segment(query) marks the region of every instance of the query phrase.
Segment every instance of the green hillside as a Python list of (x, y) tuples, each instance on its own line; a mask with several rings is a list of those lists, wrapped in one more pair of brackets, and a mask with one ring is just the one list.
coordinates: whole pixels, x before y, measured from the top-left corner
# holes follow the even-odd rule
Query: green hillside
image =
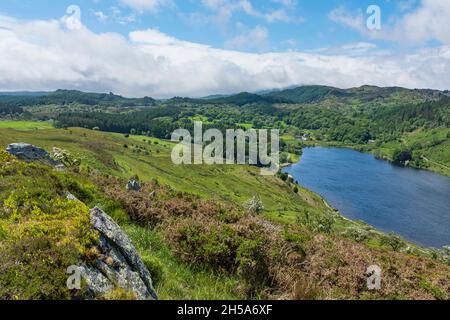
[[(68, 237), (76, 237), (71, 243), (83, 240), (75, 234), (51, 233), (32, 233), (25, 221), (40, 222), (39, 230), (47, 230), (49, 225), (69, 225), (78, 221), (74, 216), (51, 211), (68, 205), (62, 201), (52, 209), (44, 204), (57, 200), (61, 192), (70, 191), (86, 204), (85, 209), (67, 208), (82, 213), (87, 207), (100, 206), (116, 220), (132, 239), (153, 275), (160, 299), (236, 299), (257, 298), (308, 299), (447, 299), (450, 269), (443, 264), (445, 257), (436, 251), (418, 248), (392, 235), (385, 235), (363, 224), (346, 220), (330, 207), (318, 196), (304, 189), (285, 179), (260, 176), (257, 168), (245, 166), (174, 166), (170, 160), (171, 142), (143, 136), (128, 136), (77, 128), (60, 129), (20, 130), (0, 128), (0, 144), (2, 148), (13, 142), (28, 142), (50, 151), (53, 147), (63, 148), (81, 160), (81, 165), (61, 173), (40, 165), (29, 165), (14, 161), (7, 157), (2, 158), (0, 206), (0, 247), (13, 254), (12, 237), (20, 236), (26, 241), (52, 235), (51, 241), (59, 242)], [(0, 296), (13, 291), (18, 298), (39, 295), (41, 290), (27, 291), (17, 282), (11, 281), (10, 275), (14, 273), (26, 280), (28, 270), (9, 263), (10, 255), (0, 261), (2, 291)], [(370, 292), (365, 288), (366, 279), (364, 274), (368, 261), (383, 266), (387, 285), (379, 292)], [(40, 278), (38, 283), (47, 285), (47, 298), (68, 298), (68, 294), (57, 283), (50, 284), (46, 278)], [(126, 180), (133, 175), (138, 175), (144, 189), (134, 194), (125, 191)], [(59, 265), (78, 257), (65, 255), (64, 248), (59, 248), (51, 254)], [(260, 198), (263, 207), (255, 211), (247, 210), (245, 203), (252, 199)], [(49, 267), (38, 262), (35, 270)], [(81, 256), (85, 255), (84, 246), (78, 251)], [(30, 249), (24, 246), (24, 255), (28, 254)], [(16, 210), (13, 217), (7, 213)], [(45, 256), (45, 251), (37, 251)]]
[(350, 97), (353, 95), (345, 90), (324, 86), (303, 86), (297, 88), (289, 89), (273, 93), (270, 93), (265, 96), (270, 97), (289, 100), (295, 103), (310, 103), (320, 101), (327, 98), (334, 97)]
[(13, 95), (9, 94), (2, 95), (0, 91), (0, 103), (18, 106), (18, 107), (34, 105), (66, 104), (77, 103), (87, 105), (113, 105), (125, 107), (128, 106), (148, 106), (153, 104), (155, 100), (149, 97), (138, 99), (131, 99), (116, 95), (112, 93), (107, 94), (103, 93), (89, 93), (73, 90), (58, 90), (53, 92), (34, 94), (31, 93), (20, 95), (20, 93)]

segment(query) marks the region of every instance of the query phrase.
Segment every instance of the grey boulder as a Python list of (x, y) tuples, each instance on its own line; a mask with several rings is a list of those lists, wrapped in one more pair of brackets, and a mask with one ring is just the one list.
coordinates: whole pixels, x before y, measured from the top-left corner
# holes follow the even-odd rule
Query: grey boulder
[(128, 182), (126, 188), (129, 191), (135, 191), (137, 192), (141, 190), (141, 187), (139, 181), (133, 179)]
[(8, 153), (23, 161), (28, 162), (38, 161), (47, 163), (54, 166), (58, 165), (59, 163), (51, 158), (48, 152), (43, 149), (33, 145), (24, 143), (14, 143), (9, 145), (6, 149)]
[(95, 296), (107, 294), (113, 288), (117, 286), (133, 293), (138, 300), (156, 300), (157, 296), (152, 283), (151, 275), (147, 268), (141, 259), (137, 251), (126, 234), (122, 230), (105, 212), (98, 208), (93, 208), (90, 213), (92, 226), (100, 233), (100, 242), (97, 247), (101, 253), (92, 266), (83, 266), (83, 275), (88, 285), (88, 290)]

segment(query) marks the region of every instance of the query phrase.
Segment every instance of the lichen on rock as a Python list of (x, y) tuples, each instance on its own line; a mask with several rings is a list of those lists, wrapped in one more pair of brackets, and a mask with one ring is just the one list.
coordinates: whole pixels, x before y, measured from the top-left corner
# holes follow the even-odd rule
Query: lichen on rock
[(90, 288), (96, 295), (107, 294), (110, 289), (102, 275), (107, 279), (111, 285), (116, 285), (123, 289), (133, 292), (138, 300), (153, 300), (158, 298), (153, 286), (150, 273), (140, 257), (137, 251), (126, 234), (122, 230), (105, 212), (98, 208), (91, 209), (91, 222), (93, 226), (100, 234), (100, 239), (98, 247), (100, 253), (93, 265), (95, 269), (91, 268), (86, 270), (84, 274), (88, 283), (92, 284)]

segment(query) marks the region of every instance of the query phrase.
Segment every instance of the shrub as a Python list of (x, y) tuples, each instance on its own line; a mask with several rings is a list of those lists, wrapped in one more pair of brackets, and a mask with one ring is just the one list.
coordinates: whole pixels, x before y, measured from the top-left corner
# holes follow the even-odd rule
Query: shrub
[(0, 163), (2, 163), (2, 164), (6, 162), (11, 161), (13, 158), (10, 154), (3, 150), (0, 150)]
[(66, 271), (67, 267), (77, 264), (79, 257), (79, 253), (74, 245), (68, 244), (62, 245), (58, 245), (54, 239), (45, 236), (35, 237), (27, 237), (21, 240), (17, 240), (13, 245), (0, 245), (0, 300), (8, 300), (13, 299), (28, 300), (71, 299), (71, 292), (67, 289), (66, 284), (67, 276)]
[(296, 219), (297, 219), (297, 224), (302, 225), (300, 226), (306, 227), (316, 232), (320, 232), (330, 234), (333, 230), (333, 226), (336, 220), (331, 216), (327, 215), (313, 216), (306, 210), (303, 215), (298, 215)]
[(260, 197), (258, 196), (254, 196), (253, 198), (244, 203), (244, 207), (249, 213), (258, 214), (262, 213), (265, 209), (264, 205)]
[(269, 270), (265, 247), (265, 240), (261, 235), (254, 238), (256, 239), (245, 239), (239, 246), (236, 253), (236, 264), (238, 265), (237, 274), (244, 280), (249, 291), (247, 294), (254, 295), (258, 289), (262, 289), (268, 282), (269, 276)]
[(298, 254), (294, 244), (287, 242), (282, 235), (275, 232), (261, 218), (254, 216), (237, 216), (233, 222), (226, 223), (221, 221), (214, 215), (203, 215), (190, 218), (182, 218), (174, 219), (165, 231), (165, 235), (176, 254), (185, 262), (201, 268), (207, 267), (215, 270), (237, 275), (242, 281), (241, 291), (250, 298), (269, 297), (271, 291), (267, 288), (283, 288), (283, 290), (291, 290), (293, 285), (291, 276), (296, 274), (292, 266), (297, 265), (302, 257)]
[(369, 232), (363, 229), (354, 227), (356, 228), (350, 228), (344, 231), (342, 234), (345, 237), (355, 240), (355, 241), (360, 243), (366, 241), (370, 236)]
[(405, 245), (404, 241), (397, 235), (393, 233), (389, 233), (389, 234), (382, 237), (381, 240), (381, 244), (386, 245), (392, 248), (392, 250), (396, 251), (400, 251)]
[(396, 149), (393, 154), (393, 162), (397, 164), (404, 165), (407, 161), (411, 161), (412, 159), (412, 152), (409, 150), (404, 150)]
[(281, 181), (282, 179), (285, 183), (288, 179), (289, 175), (286, 173), (281, 173), (280, 175)]
[(238, 244), (237, 241), (239, 240), (235, 231), (224, 223), (216, 223), (209, 221), (198, 221), (190, 219), (184, 219), (177, 222), (170, 230), (167, 235), (174, 246), (176, 251), (184, 261), (199, 265), (207, 265), (212, 268), (221, 270), (230, 271), (235, 269), (235, 257)]
[(450, 246), (444, 246), (442, 250), (441, 249), (442, 259), (445, 263), (450, 265)]
[(52, 158), (55, 160), (60, 162), (69, 168), (75, 167), (79, 167), (81, 165), (81, 161), (79, 158), (75, 157), (68, 152), (67, 150), (54, 147), (53, 150)]

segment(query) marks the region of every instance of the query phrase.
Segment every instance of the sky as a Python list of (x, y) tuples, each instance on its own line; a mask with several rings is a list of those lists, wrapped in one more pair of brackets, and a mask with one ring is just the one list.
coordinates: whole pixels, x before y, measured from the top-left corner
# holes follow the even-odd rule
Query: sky
[(111, 92), (127, 96), (151, 96), (157, 98), (180, 96), (198, 97), (207, 95), (276, 89), (309, 84), (329, 85), (344, 88), (363, 85), (398, 86), (417, 88), (450, 89), (450, 1), (444, 0), (160, 0), (1, 0), (0, 5), (0, 91), (34, 91), (53, 90), (61, 88), (100, 92)]

